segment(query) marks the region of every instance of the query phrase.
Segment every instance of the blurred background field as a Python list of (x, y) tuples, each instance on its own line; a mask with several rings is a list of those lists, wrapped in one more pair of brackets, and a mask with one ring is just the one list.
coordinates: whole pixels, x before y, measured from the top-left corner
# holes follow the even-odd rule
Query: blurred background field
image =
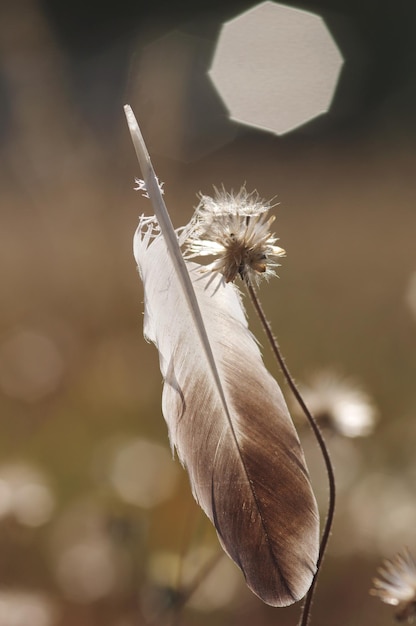
[[(169, 607), (181, 586), (191, 584), (218, 550), (216, 537), (190, 496), (187, 477), (171, 455), (160, 404), (162, 386), (156, 350), (142, 338), (142, 289), (132, 255), (132, 238), (140, 212), (151, 212), (150, 204), (132, 189), (139, 173), (121, 105), (130, 102), (141, 124), (175, 227), (188, 222), (200, 191), (209, 194), (214, 185), (236, 190), (244, 183), (265, 198), (277, 197), (275, 229), (287, 253), (277, 279), (261, 286), (262, 301), (296, 380), (307, 385), (322, 370), (363, 390), (374, 424), (367, 437), (346, 437), (327, 429), (339, 487), (336, 519), (314, 606), (313, 623), (329, 626), (389, 625), (393, 619), (392, 610), (367, 594), (379, 563), (406, 544), (416, 554), (416, 386), (416, 152), (416, 10), (413, 3), (322, 1), (292, 4), (322, 14), (343, 53), (345, 65), (330, 113), (282, 137), (232, 122), (206, 76), (221, 24), (253, 5), (247, 2), (149, 3), (122, 1), (116, 4), (25, 0), (0, 3), (0, 270), (2, 294), (0, 312), (0, 626), (132, 626), (169, 623)], [(295, 625), (299, 608), (268, 608), (247, 591), (236, 568), (224, 556), (191, 599), (181, 616), (181, 625)], [(313, 441), (300, 419), (299, 428), (323, 514), (326, 502), (326, 479)], [(265, 345), (265, 361), (287, 391)], [(264, 340), (247, 304), (254, 331)]]

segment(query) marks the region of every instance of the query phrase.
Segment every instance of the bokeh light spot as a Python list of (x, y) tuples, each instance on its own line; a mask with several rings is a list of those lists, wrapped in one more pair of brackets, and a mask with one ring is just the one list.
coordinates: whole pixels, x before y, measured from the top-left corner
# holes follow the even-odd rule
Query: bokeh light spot
[(57, 578), (60, 585), (70, 599), (81, 603), (94, 601), (111, 593), (116, 586), (116, 570), (111, 547), (97, 535), (97, 538), (89, 538), (88, 542), (75, 544), (62, 551), (58, 560), (57, 571)]
[(26, 463), (16, 461), (0, 467), (0, 517), (13, 516), (19, 524), (31, 527), (38, 527), (49, 521), (55, 508), (54, 496), (43, 474), (36, 468)]
[(216, 92), (212, 87), (206, 73), (210, 63), (211, 51), (209, 44), (204, 38), (190, 35), (175, 29), (146, 46), (140, 58), (140, 65), (132, 99), (133, 104), (137, 99), (140, 112), (141, 126), (145, 129), (151, 151), (162, 154), (176, 160), (188, 162), (201, 158), (233, 140), (237, 133), (236, 128), (229, 124), (224, 106)]
[(269, 130), (279, 135), (286, 133), (327, 111), (330, 106), (337, 83), (343, 59), (326, 26), (320, 17), (312, 13), (267, 1), (244, 13), (224, 24), (219, 39), (209, 75), (228, 109), (232, 119), (253, 126)]
[(33, 591), (15, 590), (0, 590), (0, 626), (52, 626), (56, 621), (58, 614), (57, 607), (44, 595)]
[(145, 508), (151, 508), (163, 502), (171, 496), (176, 485), (178, 474), (178, 468), (174, 463), (171, 455), (168, 450), (159, 444), (142, 439), (134, 439), (120, 446), (114, 457), (111, 473), (111, 481), (119, 496), (126, 502)]
[(66, 598), (80, 604), (86, 604), (98, 601), (110, 595), (117, 595), (126, 583), (127, 567), (126, 554), (120, 550), (108, 531), (108, 515), (97, 506), (93, 500), (86, 499), (75, 503), (64, 511), (56, 523), (51, 536), (51, 546), (53, 562), (53, 568), (58, 584)]
[(36, 402), (54, 391), (58, 385), (64, 372), (64, 364), (63, 359), (55, 343), (47, 336), (29, 329), (19, 329), (14, 331), (0, 343), (0, 387), (6, 395), (29, 402)]

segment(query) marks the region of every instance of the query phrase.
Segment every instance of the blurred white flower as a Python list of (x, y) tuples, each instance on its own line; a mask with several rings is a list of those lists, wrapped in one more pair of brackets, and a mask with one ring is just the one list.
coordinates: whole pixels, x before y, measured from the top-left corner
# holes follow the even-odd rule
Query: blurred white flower
[(243, 186), (237, 194), (215, 189), (216, 194), (214, 198), (203, 194), (192, 220), (193, 228), (186, 242), (187, 247), (186, 256), (190, 258), (201, 256), (217, 256), (218, 258), (206, 267), (208, 271), (218, 271), (223, 275), (226, 282), (233, 282), (238, 275), (245, 279), (256, 282), (263, 276), (267, 278), (274, 275), (273, 268), (277, 266), (276, 259), (283, 256), (286, 252), (276, 245), (277, 238), (269, 232), (275, 216), (267, 217), (272, 204), (261, 199), (256, 192), (248, 193)]
[[(299, 385), (300, 391), (306, 404), (320, 426), (342, 436), (354, 438), (368, 435), (373, 432), (378, 416), (377, 410), (371, 397), (351, 380), (344, 378), (331, 371), (323, 371), (315, 374), (309, 385)], [(299, 407), (294, 405), (294, 412), (299, 413)]]
[(377, 596), (385, 603), (399, 607), (396, 615), (397, 621), (404, 621), (413, 622), (416, 617), (416, 561), (408, 549), (404, 549), (401, 553), (396, 554), (391, 560), (385, 560), (382, 567), (378, 569), (379, 577), (373, 580), (374, 588), (370, 590), (371, 594)]
[(41, 593), (30, 591), (20, 590), (4, 589), (0, 591), (0, 626), (52, 626), (57, 622), (58, 614), (57, 607), (51, 600)]
[(41, 472), (31, 465), (21, 462), (15, 462), (0, 466), (0, 517), (13, 516), (20, 524), (33, 527), (39, 526), (47, 522), (51, 517), (55, 506), (53, 494), (47, 481)]
[(64, 360), (58, 348), (51, 338), (39, 332), (28, 329), (17, 329), (10, 333), (0, 344), (0, 387), (6, 395), (29, 402), (36, 402), (54, 391), (60, 382), (64, 372)]

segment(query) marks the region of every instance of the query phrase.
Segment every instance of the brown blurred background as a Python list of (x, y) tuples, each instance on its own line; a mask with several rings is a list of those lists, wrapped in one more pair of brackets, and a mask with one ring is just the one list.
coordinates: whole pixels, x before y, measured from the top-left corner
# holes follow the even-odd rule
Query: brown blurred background
[[(291, 370), (300, 383), (324, 369), (352, 379), (372, 398), (379, 419), (371, 437), (350, 439), (328, 435), (340, 487), (337, 516), (314, 607), (313, 624), (350, 626), (391, 624), (393, 611), (367, 594), (378, 564), (406, 544), (416, 552), (415, 376), (416, 354), (416, 114), (416, 9), (413, 2), (353, 2), (345, 0), (293, 3), (323, 16), (346, 60), (331, 112), (282, 137), (229, 121), (226, 109), (206, 76), (221, 24), (253, 5), (247, 2), (121, 2), (113, 3), (21, 0), (0, 3), (0, 277), (0, 626), (131, 626), (169, 623), (169, 609), (181, 584), (190, 584), (218, 549), (215, 535), (191, 499), (186, 475), (171, 456), (160, 405), (161, 383), (156, 350), (142, 339), (142, 289), (132, 256), (132, 238), (140, 212), (151, 212), (150, 204), (132, 189), (138, 169), (121, 106), (129, 101), (140, 121), (176, 227), (189, 221), (199, 190), (209, 194), (214, 185), (237, 189), (244, 183), (265, 198), (277, 196), (276, 231), (287, 253), (277, 279), (261, 287), (261, 296)], [(224, 557), (183, 612), (181, 624), (295, 625), (300, 607), (279, 610), (266, 607), (246, 590), (236, 569)], [(326, 479), (313, 442), (301, 422), (299, 427), (324, 516), (326, 500)], [(265, 346), (265, 361), (287, 390)], [(252, 328), (262, 337), (255, 318)]]

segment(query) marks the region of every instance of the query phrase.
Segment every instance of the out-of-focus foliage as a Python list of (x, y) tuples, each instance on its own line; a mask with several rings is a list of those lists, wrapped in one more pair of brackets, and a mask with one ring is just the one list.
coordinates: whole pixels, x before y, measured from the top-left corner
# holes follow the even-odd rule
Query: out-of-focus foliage
[[(165, 624), (170, 606), (183, 602), (185, 587), (203, 581), (183, 612), (182, 625), (235, 624), (295, 624), (300, 607), (279, 610), (267, 607), (246, 590), (239, 574), (225, 556), (216, 563), (218, 545), (214, 533), (192, 500), (186, 476), (171, 455), (160, 407), (161, 383), (156, 351), (142, 339), (142, 290), (133, 261), (131, 243), (139, 212), (150, 212), (149, 202), (133, 191), (134, 176), (139, 174), (121, 105), (129, 99), (139, 119), (163, 120), (174, 109), (169, 147), (177, 143), (188, 164), (163, 156), (163, 137), (147, 137), (157, 173), (165, 183), (165, 197), (176, 227), (189, 221), (198, 191), (210, 194), (214, 185), (237, 189), (244, 183), (263, 197), (278, 196), (276, 231), (287, 253), (277, 279), (261, 287), (262, 301), (297, 381), (308, 383), (318, 370), (335, 368), (362, 385), (377, 408), (378, 420), (371, 436), (344, 440), (337, 432), (329, 436), (339, 487), (337, 515), (314, 606), (315, 623), (352, 625), (391, 624), (392, 613), (368, 593), (378, 563), (405, 545), (415, 547), (416, 332), (415, 306), (416, 158), (415, 120), (408, 114), (416, 86), (404, 62), (413, 63), (410, 39), (394, 86), (372, 101), (372, 116), (343, 118), (338, 104), (338, 115), (279, 139), (265, 133), (236, 129), (218, 108), (220, 142), (203, 132), (204, 109), (186, 70), (187, 57), (178, 53), (178, 82), (171, 76), (171, 98), (154, 105), (138, 78), (145, 45), (167, 34), (168, 17), (143, 18), (136, 37), (130, 25), (127, 43), (110, 41), (94, 54), (85, 52), (85, 36), (78, 56), (69, 52), (44, 5), (34, 0), (0, 5), (0, 97), (5, 109), (1, 119), (0, 218), (0, 626), (133, 626), (150, 623)], [(326, 506), (326, 481), (314, 441), (300, 428), (322, 514)], [(363, 73), (372, 54), (356, 44), (363, 57), (346, 59)], [(208, 21), (184, 30), (208, 34)], [(264, 354), (270, 369), (280, 377), (265, 345)], [(339, 35), (352, 36), (354, 21)], [(344, 106), (357, 107), (356, 94)], [(165, 62), (160, 56), (152, 71)], [(209, 107), (219, 105), (213, 95)]]

